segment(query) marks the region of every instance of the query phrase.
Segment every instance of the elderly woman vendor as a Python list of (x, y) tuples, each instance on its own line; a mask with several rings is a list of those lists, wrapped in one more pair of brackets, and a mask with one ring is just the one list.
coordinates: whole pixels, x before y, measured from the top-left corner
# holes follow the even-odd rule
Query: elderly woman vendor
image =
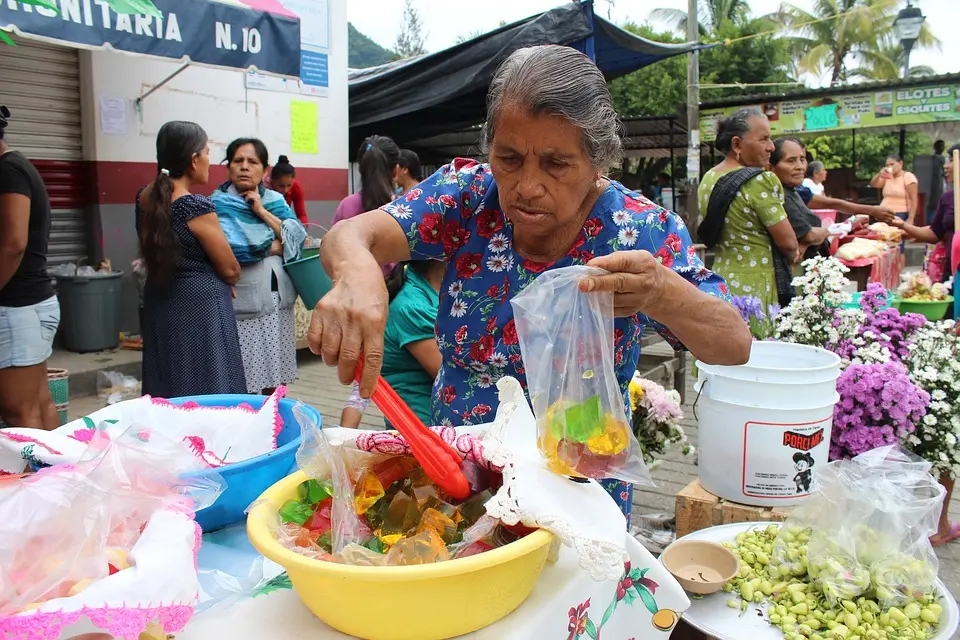
[[(682, 342), (703, 362), (734, 365), (747, 361), (752, 340), (748, 329), (728, 300), (725, 283), (701, 264), (680, 218), (602, 175), (622, 151), (617, 119), (603, 75), (589, 59), (572, 48), (550, 45), (520, 49), (507, 58), (494, 76), (488, 94), (488, 118), (481, 135), (490, 164), (457, 159), (392, 203), (336, 225), (323, 240), (322, 262), (336, 284), (314, 309), (309, 335), (310, 348), (337, 369), (344, 385), (352, 381), (360, 352), (366, 357), (360, 392), (367, 398), (374, 389), (382, 360), (388, 297), (379, 265), (397, 261), (433, 259), (448, 263), (442, 285), (436, 327), (442, 362), (434, 384), (432, 423), (459, 426), (489, 422), (498, 403), (496, 383), (501, 376), (512, 376), (526, 384), (510, 299), (546, 270), (585, 263), (611, 272), (583, 280), (583, 291), (610, 291), (615, 293), (615, 367), (624, 395), (638, 363), (643, 325), (648, 323), (678, 347)], [(604, 482), (629, 518), (631, 488), (624, 483)]]

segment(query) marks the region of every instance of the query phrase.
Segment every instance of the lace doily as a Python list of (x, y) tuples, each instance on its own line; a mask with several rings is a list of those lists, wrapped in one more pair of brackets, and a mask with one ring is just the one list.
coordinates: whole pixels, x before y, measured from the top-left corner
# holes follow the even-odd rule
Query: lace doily
[(547, 469), (537, 446), (537, 429), (535, 419), (518, 381), (511, 377), (503, 377), (498, 382), (500, 404), (494, 424), (483, 436), (484, 454), (491, 463), (503, 467), (503, 486), (486, 505), (487, 513), (508, 523), (548, 529), (565, 545), (573, 548), (579, 554), (579, 565), (596, 581), (619, 579), (626, 559), (626, 532), (621, 511), (596, 481), (585, 483), (574, 482)]

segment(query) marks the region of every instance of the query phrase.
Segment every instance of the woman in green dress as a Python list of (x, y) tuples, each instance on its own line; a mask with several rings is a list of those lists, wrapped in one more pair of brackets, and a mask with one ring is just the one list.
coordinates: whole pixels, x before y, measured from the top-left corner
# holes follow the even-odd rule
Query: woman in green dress
[[(783, 206), (784, 189), (776, 175), (767, 170), (774, 147), (768, 120), (757, 108), (743, 108), (719, 122), (715, 147), (726, 155), (724, 160), (704, 174), (698, 191), (699, 207), (704, 219), (699, 231), (700, 239), (715, 250), (714, 271), (724, 277), (732, 295), (748, 295), (758, 297), (764, 305), (787, 303), (790, 297), (789, 266), (798, 259), (798, 242)], [(788, 268), (778, 284), (776, 264), (778, 260)]]

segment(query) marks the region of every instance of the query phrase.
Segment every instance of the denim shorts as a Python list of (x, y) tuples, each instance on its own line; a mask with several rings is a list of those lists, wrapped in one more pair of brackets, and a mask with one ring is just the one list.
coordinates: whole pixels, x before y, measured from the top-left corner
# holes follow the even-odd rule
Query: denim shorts
[(51, 356), (53, 343), (60, 321), (60, 308), (58, 300), (55, 296), (39, 303), (23, 307), (0, 307), (0, 369), (12, 367), (27, 367), (43, 363)]

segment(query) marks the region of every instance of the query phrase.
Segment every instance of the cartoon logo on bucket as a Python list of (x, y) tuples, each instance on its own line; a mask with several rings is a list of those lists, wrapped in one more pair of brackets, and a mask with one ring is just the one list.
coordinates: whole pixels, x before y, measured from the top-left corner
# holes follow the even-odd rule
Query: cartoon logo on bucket
[(809, 494), (813, 483), (813, 469), (817, 461), (826, 462), (829, 444), (827, 433), (833, 416), (808, 423), (788, 424), (765, 422), (748, 422), (744, 424), (743, 494), (750, 497), (780, 499), (803, 497)]

